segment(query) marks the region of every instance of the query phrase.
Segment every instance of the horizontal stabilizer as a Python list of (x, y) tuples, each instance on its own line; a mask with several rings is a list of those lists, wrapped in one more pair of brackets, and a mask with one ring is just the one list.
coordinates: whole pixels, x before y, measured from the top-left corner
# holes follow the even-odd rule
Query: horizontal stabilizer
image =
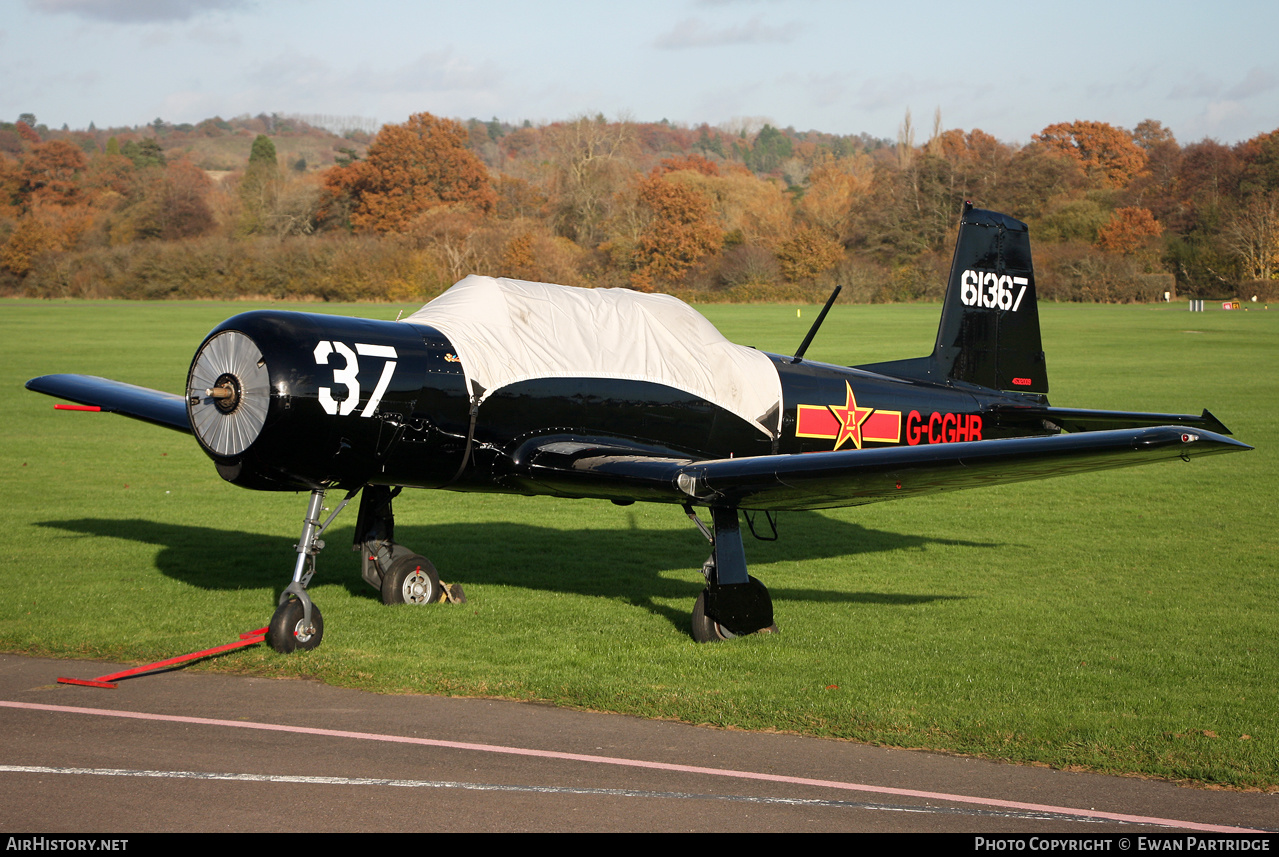
[(1172, 425), (1190, 427), (1230, 436), (1230, 430), (1206, 409), (1200, 415), (1111, 411), (1061, 408), (1033, 405), (994, 406), (989, 410), (987, 419), (1002, 427), (1028, 429), (1040, 429), (1045, 421), (1067, 432), (1084, 432), (1115, 429), (1149, 427)]
[(95, 376), (71, 374), (44, 375), (30, 380), (26, 383), (27, 389), (86, 405), (98, 407), (103, 411), (118, 414), (187, 433), (191, 431), (185, 399), (181, 396)]

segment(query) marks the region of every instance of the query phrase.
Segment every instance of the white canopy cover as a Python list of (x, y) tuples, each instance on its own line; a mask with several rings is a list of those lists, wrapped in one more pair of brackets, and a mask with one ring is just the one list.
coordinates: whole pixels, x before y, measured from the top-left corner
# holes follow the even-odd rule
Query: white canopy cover
[(625, 289), (589, 289), (534, 282), (470, 275), (402, 321), (434, 327), (451, 341), (467, 377), (484, 387), (484, 398), (505, 386), (525, 380), (552, 377), (646, 380), (691, 393), (737, 414), (770, 436), (780, 428), (780, 380), (771, 360), (758, 350), (728, 342), (708, 320), (679, 299), (663, 294), (644, 294)]

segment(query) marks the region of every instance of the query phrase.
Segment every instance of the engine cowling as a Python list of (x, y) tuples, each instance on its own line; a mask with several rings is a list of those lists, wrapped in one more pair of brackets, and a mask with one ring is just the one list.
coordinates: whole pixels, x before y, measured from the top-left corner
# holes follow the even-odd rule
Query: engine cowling
[[(409, 324), (305, 313), (264, 310), (240, 314), (215, 327), (197, 350), (188, 373), (187, 406), (193, 433), (224, 479), (238, 485), (261, 490), (305, 490), (336, 485), (353, 487), (372, 481), (401, 484), (416, 474), (420, 480), (458, 465), (449, 454), (422, 442), (442, 429), (447, 437), (466, 424), (465, 382), (459, 364), (448, 362), (448, 341), (433, 330)], [(406, 438), (418, 441), (412, 461), (394, 455)], [(386, 473), (388, 463), (403, 472)]]

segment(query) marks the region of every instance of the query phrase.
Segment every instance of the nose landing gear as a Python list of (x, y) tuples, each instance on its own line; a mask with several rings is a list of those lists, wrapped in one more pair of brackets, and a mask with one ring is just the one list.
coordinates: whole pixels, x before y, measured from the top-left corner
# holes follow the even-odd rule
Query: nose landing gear
[[(362, 551), (362, 578), (380, 592), (383, 603), (425, 605), (445, 600), (463, 604), (466, 599), (459, 584), (444, 586), (430, 561), (393, 540), (394, 523), (391, 502), (401, 489), (369, 485), (364, 487), (357, 520), (354, 549)], [(351, 491), (323, 523), (319, 522), (326, 490), (317, 488), (311, 494), (301, 536), (296, 546), (297, 558), (292, 581), (281, 594), (278, 606), (268, 628), (267, 643), (280, 653), (316, 649), (323, 638), (323, 618), (305, 590), (315, 572), (315, 556), (326, 546), (319, 537), (360, 489)]]
[(300, 649), (310, 650), (319, 646), (323, 636), (323, 621), (319, 609), (314, 605), (305, 589), (315, 572), (315, 557), (325, 545), (319, 537), (355, 495), (356, 491), (351, 491), (323, 523), (319, 522), (326, 490), (315, 488), (311, 493), (300, 539), (296, 546), (297, 556), (292, 581), (281, 594), (277, 608), (268, 627), (267, 642), (276, 652), (287, 653)]

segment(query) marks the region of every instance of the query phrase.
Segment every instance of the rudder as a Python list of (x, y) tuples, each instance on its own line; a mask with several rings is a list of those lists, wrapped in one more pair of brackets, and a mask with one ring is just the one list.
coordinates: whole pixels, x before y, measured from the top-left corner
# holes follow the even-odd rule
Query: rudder
[(1037, 393), (1048, 393), (1045, 355), (1042, 349), (1028, 228), (1025, 223), (999, 213), (977, 209), (965, 202), (934, 350), (928, 357), (858, 367), (875, 372), (942, 383), (963, 382), (1003, 390)]

